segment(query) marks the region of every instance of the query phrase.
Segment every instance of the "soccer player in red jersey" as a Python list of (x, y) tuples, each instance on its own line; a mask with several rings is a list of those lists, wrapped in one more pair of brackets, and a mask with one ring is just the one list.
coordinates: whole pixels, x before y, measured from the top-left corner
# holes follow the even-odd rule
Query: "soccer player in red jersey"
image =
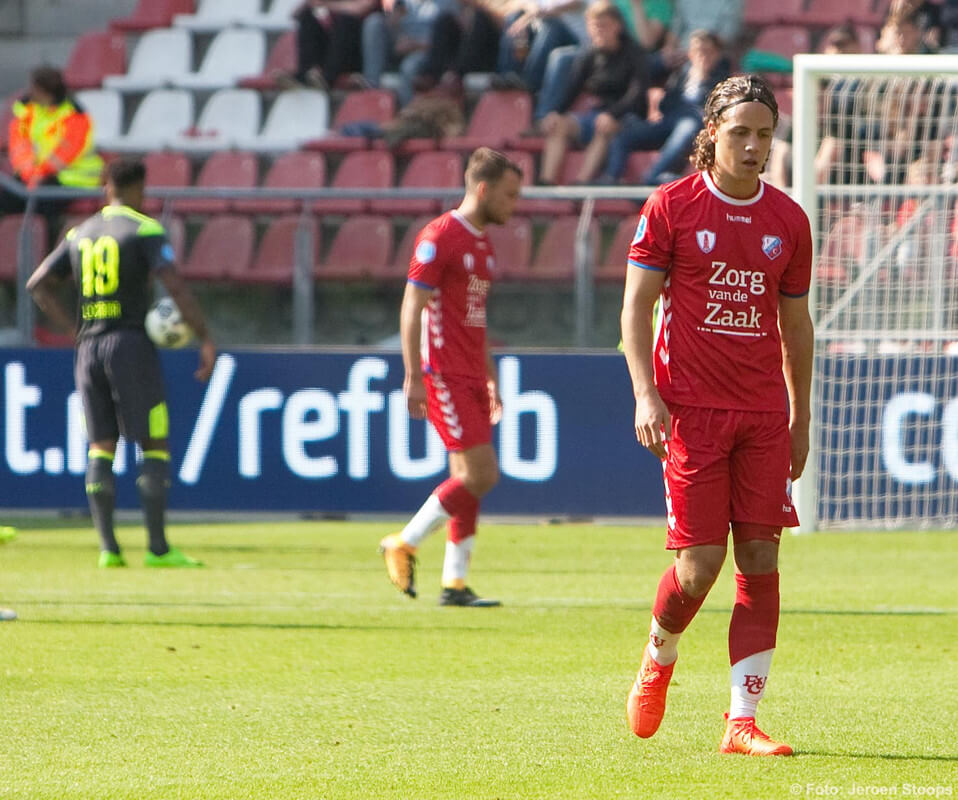
[(736, 598), (729, 629), (731, 703), (720, 751), (759, 755), (789, 755), (792, 748), (765, 735), (755, 724), (756, 707), (764, 692), (775, 645), (779, 613), (778, 550), (782, 527), (799, 523), (790, 495), (791, 483), (801, 475), (808, 454), (813, 332), (808, 306), (812, 249), (808, 219), (797, 203), (759, 178), (768, 158), (778, 115), (776, 99), (766, 83), (755, 76), (736, 76), (717, 85), (705, 102), (705, 127), (695, 144), (696, 173), (658, 188), (643, 207), (629, 255), (622, 315), (623, 340), (635, 397), (635, 430), (639, 442), (663, 460), (668, 521), (667, 548), (675, 552), (674, 561), (662, 578), (654, 601), (650, 637), (626, 707), (632, 730), (643, 739), (655, 734), (664, 713), (667, 687), (676, 661), (678, 640), (698, 610), (723, 566), (731, 526), (735, 564)]
[(411, 417), (431, 420), (449, 453), (450, 477), (438, 486), (402, 531), (384, 538), (380, 545), (391, 581), (403, 592), (415, 598), (415, 551), (422, 540), (443, 521), (449, 522), (442, 576), (441, 605), (477, 607), (499, 605), (498, 601), (478, 597), (465, 583), (474, 542), (480, 499), (497, 483), (499, 475), (496, 455), (491, 443), (491, 428), (501, 414), (496, 368), (486, 341), (486, 301), (495, 268), (493, 248), (483, 229), (490, 223), (503, 224), (512, 216), (521, 185), (522, 170), (500, 152), (481, 147), (471, 155), (465, 171), (466, 193), (459, 207), (428, 223), (417, 237), (400, 313), (400, 332), (405, 373), (404, 388)]

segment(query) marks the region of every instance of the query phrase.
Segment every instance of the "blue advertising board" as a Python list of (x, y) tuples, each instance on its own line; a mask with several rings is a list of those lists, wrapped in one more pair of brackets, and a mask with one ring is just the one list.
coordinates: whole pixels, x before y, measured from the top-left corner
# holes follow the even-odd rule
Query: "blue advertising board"
[[(163, 352), (171, 426), (172, 484), (169, 507), (178, 510), (268, 511), (343, 513), (414, 511), (446, 473), (446, 454), (435, 432), (423, 422), (409, 419), (402, 390), (403, 370), (399, 353), (278, 350), (221, 353), (209, 384), (195, 382), (196, 353), (189, 351)], [(622, 355), (510, 354), (498, 356), (504, 417), (493, 434), (503, 477), (483, 503), (484, 512), (505, 514), (665, 516), (660, 464), (634, 441), (632, 391)], [(80, 405), (74, 391), (71, 350), (0, 350), (2, 416), (0, 474), (0, 508), (85, 509), (83, 481), (87, 448)], [(115, 464), (119, 508), (136, 508), (134, 448), (121, 443)]]

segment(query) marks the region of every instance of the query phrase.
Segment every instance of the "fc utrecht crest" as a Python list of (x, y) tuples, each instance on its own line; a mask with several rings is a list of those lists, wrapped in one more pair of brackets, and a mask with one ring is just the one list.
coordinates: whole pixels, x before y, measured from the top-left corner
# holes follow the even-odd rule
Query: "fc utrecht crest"
[(696, 232), (696, 239), (701, 251), (706, 254), (712, 251), (716, 242), (716, 233), (707, 229), (703, 229)]
[(762, 249), (768, 258), (773, 260), (782, 254), (782, 241), (778, 236), (764, 235), (762, 239)]

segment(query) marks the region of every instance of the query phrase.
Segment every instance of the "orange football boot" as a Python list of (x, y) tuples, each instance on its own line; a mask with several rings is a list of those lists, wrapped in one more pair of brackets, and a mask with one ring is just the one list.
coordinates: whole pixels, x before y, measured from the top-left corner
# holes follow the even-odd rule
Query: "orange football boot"
[(723, 753), (740, 753), (753, 756), (785, 756), (794, 754), (792, 748), (788, 745), (771, 739), (757, 727), (754, 718), (748, 717), (729, 719), (726, 713), (727, 727), (719, 749)]
[(416, 549), (402, 540), (398, 532), (387, 536), (380, 541), (379, 552), (383, 555), (389, 577), (391, 581), (399, 590), (413, 598), (417, 596), (415, 584)]
[(627, 714), (630, 726), (635, 734), (642, 738), (648, 738), (654, 735), (659, 727), (665, 712), (667, 690), (673, 673), (675, 662), (667, 666), (660, 665), (653, 659), (646, 645), (639, 672), (627, 699)]

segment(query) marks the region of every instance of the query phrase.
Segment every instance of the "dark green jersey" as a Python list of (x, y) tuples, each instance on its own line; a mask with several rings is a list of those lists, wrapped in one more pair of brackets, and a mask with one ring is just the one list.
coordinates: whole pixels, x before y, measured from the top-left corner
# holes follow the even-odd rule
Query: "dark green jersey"
[(174, 267), (174, 252), (164, 228), (158, 221), (122, 205), (110, 205), (67, 232), (65, 238), (41, 264), (39, 269), (65, 278), (72, 270), (78, 291), (78, 339), (120, 328), (143, 328), (144, 318), (152, 300), (151, 277), (153, 272)]

